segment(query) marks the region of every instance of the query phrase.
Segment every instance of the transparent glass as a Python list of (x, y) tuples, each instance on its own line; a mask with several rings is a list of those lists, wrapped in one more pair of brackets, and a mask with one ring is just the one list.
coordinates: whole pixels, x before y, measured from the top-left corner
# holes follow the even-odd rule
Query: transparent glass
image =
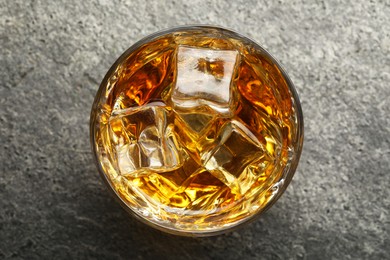
[(219, 234), (252, 220), (270, 207), (282, 194), (291, 180), (298, 164), (303, 142), (303, 117), (297, 93), (290, 79), (277, 61), (259, 45), (244, 36), (226, 29), (209, 26), (188, 26), (162, 31), (142, 39), (120, 56), (107, 73), (101, 84), (92, 107), (90, 123), (91, 142), (98, 169), (105, 182), (125, 209), (142, 221), (160, 230), (178, 235), (205, 236)]

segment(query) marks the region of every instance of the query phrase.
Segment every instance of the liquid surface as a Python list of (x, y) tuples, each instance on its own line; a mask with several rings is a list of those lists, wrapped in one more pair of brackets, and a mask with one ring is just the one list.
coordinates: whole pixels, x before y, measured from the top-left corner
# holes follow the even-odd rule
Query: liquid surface
[(95, 102), (93, 129), (95, 148), (102, 169), (113, 188), (130, 209), (143, 218), (166, 229), (193, 232), (220, 230), (237, 224), (262, 210), (273, 198), (284, 181), (294, 150), (293, 142), (296, 138), (296, 117), (291, 95), (285, 80), (277, 67), (248, 41), (224, 31), (210, 31), (205, 29), (196, 31), (184, 31), (163, 35), (141, 45), (124, 57), (102, 84), (101, 89)]

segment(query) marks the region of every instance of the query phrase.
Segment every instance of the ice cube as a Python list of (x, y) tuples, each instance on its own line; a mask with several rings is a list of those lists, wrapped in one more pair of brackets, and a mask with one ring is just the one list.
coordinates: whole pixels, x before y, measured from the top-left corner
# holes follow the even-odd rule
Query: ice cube
[(151, 171), (158, 172), (170, 171), (179, 167), (182, 162), (182, 150), (172, 130), (173, 125), (169, 124), (168, 120), (171, 115), (171, 111), (164, 107), (162, 103), (152, 103), (141, 107), (124, 109), (115, 111), (110, 120), (111, 138), (112, 146), (115, 148), (118, 168), (122, 175), (135, 175), (146, 174)]
[(270, 160), (263, 146), (259, 141), (244, 124), (236, 120), (232, 120), (224, 124), (219, 132), (216, 139), (216, 143), (212, 149), (204, 152), (201, 156), (204, 167), (229, 187), (231, 188), (234, 193), (240, 194), (244, 194), (251, 186), (261, 174), (261, 169), (264, 165), (264, 161)]
[(230, 116), (232, 112), (234, 103), (233, 100), (232, 79), (236, 62), (238, 56), (238, 52), (234, 50), (214, 50), (199, 48), (179, 46), (177, 56), (177, 75), (176, 84), (174, 87), (171, 98), (173, 105), (176, 110), (198, 111), (208, 107), (222, 116)]

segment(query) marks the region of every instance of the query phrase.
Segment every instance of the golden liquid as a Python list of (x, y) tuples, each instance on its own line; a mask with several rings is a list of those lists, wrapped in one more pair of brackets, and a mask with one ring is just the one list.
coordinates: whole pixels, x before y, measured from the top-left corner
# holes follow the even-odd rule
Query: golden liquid
[[(96, 101), (94, 131), (96, 151), (104, 173), (117, 193), (134, 212), (146, 219), (169, 229), (189, 231), (216, 230), (234, 225), (262, 210), (276, 193), (291, 160), (292, 142), (296, 134), (295, 113), (287, 85), (278, 68), (257, 49), (247, 43), (228, 35), (216, 37), (205, 32), (183, 32), (161, 36), (137, 48), (120, 62), (102, 85), (100, 95)], [(226, 61), (219, 59), (198, 58), (194, 70), (219, 85), (228, 76), (230, 97), (227, 104), (228, 112), (222, 114), (205, 105), (182, 109), (179, 104), (172, 101), (176, 85), (179, 81), (178, 68), (180, 61), (178, 51), (182, 47), (194, 51), (207, 49), (217, 51), (223, 50), (237, 53), (232, 74), (228, 75)], [(207, 94), (203, 95), (217, 105), (223, 102)]]

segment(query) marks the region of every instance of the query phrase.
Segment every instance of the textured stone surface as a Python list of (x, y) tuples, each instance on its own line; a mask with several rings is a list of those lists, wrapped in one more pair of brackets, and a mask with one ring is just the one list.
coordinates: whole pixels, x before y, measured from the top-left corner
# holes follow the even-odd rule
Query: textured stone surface
[[(83, 258), (136, 259), (221, 259), (383, 259), (389, 256), (390, 162), (390, 72), (389, 1), (383, 1), (294, 1), (158, 1), (26, 1), (0, 1), (0, 106), (0, 258), (55, 259)], [(260, 219), (232, 233), (216, 237), (198, 239), (176, 237), (160, 233), (130, 218), (108, 193), (95, 168), (89, 146), (89, 112), (97, 88), (107, 70), (120, 54), (139, 38), (163, 28), (194, 23), (214, 24), (231, 28), (251, 37), (262, 44), (284, 64), (300, 94), (305, 117), (305, 143), (301, 161), (294, 180), (282, 198)]]

